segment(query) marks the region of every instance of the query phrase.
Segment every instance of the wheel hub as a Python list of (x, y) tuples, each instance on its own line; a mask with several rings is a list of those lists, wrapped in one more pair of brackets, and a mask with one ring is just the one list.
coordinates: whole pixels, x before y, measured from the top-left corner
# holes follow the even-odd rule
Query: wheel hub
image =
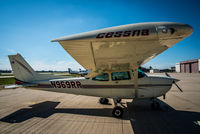
[(120, 116), (121, 115), (121, 111), (120, 110), (116, 110), (115, 113), (116, 116)]

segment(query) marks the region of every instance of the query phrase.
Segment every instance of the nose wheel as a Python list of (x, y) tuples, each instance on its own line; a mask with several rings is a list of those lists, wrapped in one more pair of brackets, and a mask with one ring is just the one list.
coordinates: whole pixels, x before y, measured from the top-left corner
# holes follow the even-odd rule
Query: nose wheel
[(119, 104), (123, 105), (119, 102), (121, 102), (121, 99), (113, 99), (115, 107), (114, 108), (112, 112), (112, 115), (117, 118), (119, 118), (123, 116), (123, 112), (124, 112), (122, 107), (117, 105)]

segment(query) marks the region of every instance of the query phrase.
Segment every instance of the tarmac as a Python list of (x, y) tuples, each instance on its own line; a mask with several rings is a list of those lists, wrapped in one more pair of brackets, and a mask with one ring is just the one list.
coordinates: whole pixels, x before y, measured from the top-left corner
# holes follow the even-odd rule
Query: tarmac
[(21, 88), (4, 90), (0, 90), (0, 134), (25, 134), (29, 133), (40, 134), (100, 134), (164, 134), (200, 134), (200, 74), (175, 74), (169, 74), (173, 77), (182, 80), (177, 84), (183, 89), (183, 93), (178, 90), (176, 86), (172, 86), (172, 89), (167, 93), (165, 101), (161, 96), (158, 100), (161, 104), (160, 110), (155, 110), (151, 109), (151, 101), (148, 99), (131, 101), (133, 100), (122, 100), (125, 106), (123, 118), (119, 119), (112, 116), (113, 102), (110, 98), (110, 105), (103, 105), (98, 103), (98, 97), (92, 97), (60, 93), (35, 90)]

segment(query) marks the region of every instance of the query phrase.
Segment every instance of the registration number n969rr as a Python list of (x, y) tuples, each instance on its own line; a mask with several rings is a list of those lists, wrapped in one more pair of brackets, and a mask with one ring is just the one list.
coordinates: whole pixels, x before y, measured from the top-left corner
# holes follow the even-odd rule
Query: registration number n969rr
[(82, 88), (81, 83), (82, 82), (76, 81), (50, 81), (52, 87), (55, 88)]

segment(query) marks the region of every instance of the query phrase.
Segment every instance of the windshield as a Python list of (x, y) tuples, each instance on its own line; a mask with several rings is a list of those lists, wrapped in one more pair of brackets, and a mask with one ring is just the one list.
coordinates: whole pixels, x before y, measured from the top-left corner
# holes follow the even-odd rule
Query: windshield
[(131, 79), (129, 72), (128, 71), (126, 72), (115, 72), (111, 73), (111, 76), (113, 81), (118, 80), (127, 80)]
[[(138, 78), (142, 78), (147, 76), (142, 70), (138, 69)], [(133, 75), (134, 77), (134, 73), (133, 71)]]

